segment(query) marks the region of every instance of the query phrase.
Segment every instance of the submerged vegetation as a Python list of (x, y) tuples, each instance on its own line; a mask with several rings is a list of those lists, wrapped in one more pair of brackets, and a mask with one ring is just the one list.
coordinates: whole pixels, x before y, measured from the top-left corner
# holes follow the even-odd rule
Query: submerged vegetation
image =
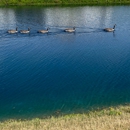
[(104, 4), (102, 5), (111, 4), (130, 4), (130, 0), (0, 0), (0, 5), (1, 5), (5, 6), (4, 5), (8, 6), (13, 5), (100, 5)]
[(105, 109), (93, 111), (88, 112), (84, 114), (73, 114), (56, 117), (53, 117), (41, 119), (37, 118), (30, 120), (9, 120), (2, 122), (0, 122), (0, 130), (37, 130), (35, 129), (42, 130), (130, 130), (130, 105), (128, 105), (124, 106), (112, 107)]

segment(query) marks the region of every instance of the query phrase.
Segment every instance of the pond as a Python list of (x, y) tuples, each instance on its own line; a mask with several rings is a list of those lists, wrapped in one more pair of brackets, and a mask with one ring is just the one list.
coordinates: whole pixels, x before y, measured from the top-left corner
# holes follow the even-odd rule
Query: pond
[[(58, 114), (80, 113), (91, 109), (98, 108), (121, 105), (128, 103), (130, 103), (130, 21), (130, 6), (84, 6), (80, 7), (22, 7), (0, 8), (0, 119), (13, 118), (27, 118), (40, 117)], [(30, 28), (30, 34), (8, 34), (7, 30), (16, 28), (18, 26), (18, 31)], [(114, 32), (104, 32), (103, 29), (107, 27), (112, 28), (115, 23), (116, 27)], [(64, 29), (75, 27), (76, 31), (72, 33), (64, 32)], [(37, 33), (38, 30), (49, 28), (49, 32), (46, 34)]]

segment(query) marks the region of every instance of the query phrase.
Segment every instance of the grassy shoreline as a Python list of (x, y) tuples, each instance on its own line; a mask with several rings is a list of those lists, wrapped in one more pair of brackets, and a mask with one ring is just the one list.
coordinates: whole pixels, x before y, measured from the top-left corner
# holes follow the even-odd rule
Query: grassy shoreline
[(60, 6), (73, 5), (71, 6), (76, 5), (130, 5), (130, 0), (37, 0), (39, 1), (35, 0), (0, 0), (0, 6)]
[(124, 130), (130, 130), (130, 103), (129, 105), (114, 107), (105, 108), (105, 109), (89, 111), (89, 112), (82, 114), (72, 114), (56, 117), (53, 116), (48, 118), (44, 118), (42, 119), (36, 118), (29, 120), (8, 120), (1, 122), (0, 123), (0, 130), (37, 130), (35, 129), (42, 130), (83, 130)]

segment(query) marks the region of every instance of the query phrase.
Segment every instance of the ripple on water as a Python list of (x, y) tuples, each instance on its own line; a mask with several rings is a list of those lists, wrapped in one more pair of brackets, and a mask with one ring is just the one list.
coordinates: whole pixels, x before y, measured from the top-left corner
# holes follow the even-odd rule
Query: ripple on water
[[(0, 25), (0, 97), (0, 108), (1, 118), (22, 118), (41, 117), (44, 115), (57, 115), (57, 113), (80, 113), (93, 108), (122, 104), (130, 102), (130, 88), (129, 86), (130, 82), (129, 78), (130, 76), (129, 65), (130, 59), (130, 54), (129, 50), (130, 46), (129, 42), (130, 40), (129, 34), (130, 34), (129, 24), (130, 18), (128, 13), (129, 6), (91, 7), (65, 7), (61, 8), (55, 7), (42, 8), (32, 7), (24, 8), (26, 7), (16, 8), (1, 8), (0, 11), (1, 20)], [(6, 30), (15, 28), (18, 27), (18, 30), (31, 28), (30, 34), (8, 34)], [(107, 33), (103, 31), (103, 28), (112, 27), (116, 23), (117, 25), (115, 33)], [(68, 33), (64, 32), (64, 28), (76, 27), (76, 33)], [(36, 30), (45, 29), (49, 27), (50, 29), (48, 34), (38, 34)]]

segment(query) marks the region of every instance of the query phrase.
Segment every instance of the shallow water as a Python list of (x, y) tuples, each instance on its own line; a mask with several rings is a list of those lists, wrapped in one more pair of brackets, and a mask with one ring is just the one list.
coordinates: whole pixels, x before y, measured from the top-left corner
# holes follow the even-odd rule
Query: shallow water
[[(34, 7), (0, 8), (0, 84), (0, 119), (9, 118), (22, 118), (41, 117), (45, 115), (54, 115), (57, 110), (61, 113), (72, 113), (77, 112), (77, 113), (88, 110), (92, 108), (120, 105), (126, 103), (130, 103), (130, 27), (130, 12), (129, 14), (130, 6), (104, 6), (106, 7), (94, 6), (91, 7), (88, 6), (84, 7)], [(18, 26), (18, 30), (31, 28), (30, 34), (8, 34), (7, 29), (14, 29)], [(116, 22), (116, 31), (112, 33), (103, 32), (103, 28), (108, 27), (112, 27)], [(76, 26), (76, 33), (68, 33), (64, 32), (64, 28), (73, 27)], [(50, 29), (48, 34), (38, 34), (36, 30), (45, 29), (49, 27)]]

